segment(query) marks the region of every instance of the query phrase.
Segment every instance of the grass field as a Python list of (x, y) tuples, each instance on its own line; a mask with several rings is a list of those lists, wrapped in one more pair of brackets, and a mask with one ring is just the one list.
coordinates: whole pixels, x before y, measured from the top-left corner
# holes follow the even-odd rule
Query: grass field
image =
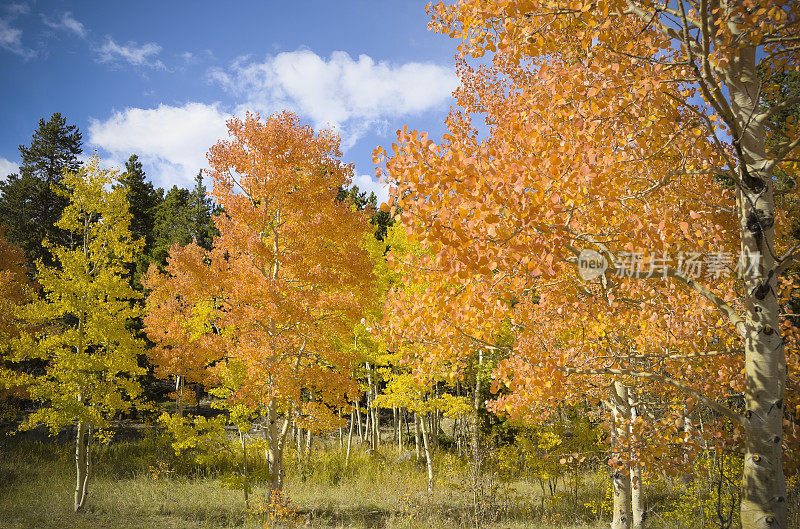
[[(64, 529), (271, 528), (280, 527), (422, 529), (469, 528), (508, 529), (580, 528), (591, 529), (607, 528), (610, 517), (601, 505), (608, 507), (608, 476), (600, 472), (582, 474), (577, 489), (560, 485), (554, 497), (528, 481), (485, 478), (473, 481), (466, 462), (442, 451), (436, 459), (437, 481), (434, 493), (427, 493), (425, 467), (409, 453), (398, 454), (396, 448), (387, 446), (375, 455), (356, 450), (347, 469), (337, 442), (331, 440), (325, 450), (318, 447), (311, 458), (299, 463), (293, 450), (287, 454), (287, 495), (292, 505), (275, 520), (257, 510), (268, 503), (264, 484), (254, 483), (250, 497), (250, 510), (246, 510), (242, 490), (226, 489), (225, 482), (238, 471), (240, 460), (223, 458), (210, 466), (187, 465), (175, 457), (166, 439), (150, 434), (97, 446), (94, 450), (94, 466), (85, 513), (72, 513), (72, 496), (74, 483), (73, 446), (68, 436), (52, 439), (27, 435), (0, 439), (0, 529)], [(681, 529), (714, 527), (703, 522), (685, 506), (692, 498), (662, 484), (647, 487), (648, 505), (653, 512), (647, 528)], [(250, 455), (251, 472), (258, 474), (261, 455), (256, 451)]]
[[(97, 529), (158, 529), (175, 528), (272, 527), (270, 518), (246, 512), (242, 491), (227, 489), (221, 482), (222, 469), (207, 471), (196, 469), (172, 470), (166, 463), (171, 455), (151, 440), (123, 441), (95, 448), (93, 473), (85, 513), (72, 513), (73, 472), (71, 439), (35, 440), (11, 437), (3, 439), (0, 448), (0, 528), (5, 529)], [(464, 476), (447, 466), (447, 461), (439, 461), (440, 476), (433, 494), (427, 494), (424, 467), (411, 457), (399, 463), (397, 452), (387, 448), (384, 454), (355, 453), (347, 472), (342, 472), (341, 453), (321, 452), (313, 463), (298, 466), (290, 453), (286, 490), (297, 511), (293, 521), (277, 521), (275, 527), (358, 528), (436, 528), (475, 527), (475, 495), (463, 487)], [(549, 515), (552, 525), (537, 508), (541, 500), (532, 485), (516, 482), (485, 490), (481, 494), (479, 509), (480, 525), (493, 528), (551, 527), (586, 528), (605, 527), (607, 523), (563, 519)], [(251, 494), (251, 507), (265, 501), (263, 486), (255, 485)]]

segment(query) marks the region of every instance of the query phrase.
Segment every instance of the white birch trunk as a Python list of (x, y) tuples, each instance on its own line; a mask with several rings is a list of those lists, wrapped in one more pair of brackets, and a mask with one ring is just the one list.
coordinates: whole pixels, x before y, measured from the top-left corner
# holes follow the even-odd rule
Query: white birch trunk
[[(355, 414), (351, 412), (350, 417), (350, 423), (348, 436), (347, 441), (347, 446), (345, 464), (345, 470), (348, 467), (351, 450), (354, 427)], [(357, 403), (354, 403), (354, 406), (357, 406)]]
[[(631, 481), (629, 476), (614, 468), (612, 472), (613, 506), (611, 529), (631, 529)], [(613, 423), (611, 427), (612, 443), (612, 455), (619, 457), (622, 449), (620, 445), (621, 439), (625, 432), (624, 422), (627, 417), (627, 388), (618, 382), (613, 382), (612, 393), (609, 403), (612, 413)], [(619, 425), (618, 421), (623, 421)]]
[(75, 461), (76, 463), (76, 485), (74, 497), (74, 512), (79, 512), (84, 508), (90, 471), (90, 447), (91, 429), (84, 423), (82, 422), (77, 424), (76, 449)]
[[(742, 187), (738, 189), (737, 198), (741, 237), (741, 250), (744, 263), (759, 262), (758, 270), (744, 276), (745, 310), (743, 328), (745, 364), (745, 452), (742, 485), (741, 520), (743, 529), (771, 529), (787, 527), (786, 483), (782, 462), (783, 407), (786, 378), (786, 358), (780, 328), (776, 270), (774, 224), (775, 215), (772, 171), (767, 159), (763, 123), (751, 117), (757, 114), (761, 85), (757, 73), (756, 48), (743, 46), (734, 57), (726, 81), (734, 117), (742, 131), (739, 146), (744, 163), (739, 169)], [(734, 20), (729, 25), (735, 37), (741, 33)]]
[[(340, 450), (344, 447), (343, 440), (343, 426), (340, 425), (338, 429), (339, 446)], [(341, 409), (339, 409), (337, 413), (340, 422), (341, 424), (342, 416)]]
[(418, 413), (414, 411), (414, 419), (415, 441), (415, 452), (416, 460), (419, 461), (420, 457), (420, 421)]
[[(641, 466), (637, 458), (632, 456), (630, 476), (631, 480), (631, 511), (632, 519), (631, 521), (632, 529), (643, 529), (646, 513), (644, 503), (644, 492), (642, 478)], [(641, 405), (636, 402), (638, 395), (634, 389), (630, 389), (628, 396), (628, 408), (630, 421), (629, 434), (632, 433), (632, 426), (637, 417), (637, 406)]]
[(279, 430), (276, 406), (273, 400), (268, 406), (267, 411), (268, 424), (265, 433), (267, 440), (267, 451), (268, 467), (270, 475), (270, 488), (274, 490), (281, 490), (284, 482), (284, 468), (283, 461), (285, 450), (286, 442), (291, 422), (288, 415), (285, 417), (283, 425)]
[(243, 471), (242, 473), (243, 481), (243, 489), (245, 504), (245, 508), (249, 510), (249, 477), (248, 472), (247, 449), (247, 442), (246, 437), (243, 431), (239, 428), (239, 433), (241, 446), (243, 451), (243, 463), (242, 467)]
[(432, 492), (434, 487), (434, 478), (432, 458), (429, 442), (429, 437), (425, 422), (425, 417), (421, 417), (419, 422), (421, 429), (427, 470), (428, 482), (428, 493)]
[(362, 422), (360, 408), (360, 400), (356, 404), (356, 415), (358, 427), (358, 435), (362, 444), (364, 441), (364, 432), (362, 428)]

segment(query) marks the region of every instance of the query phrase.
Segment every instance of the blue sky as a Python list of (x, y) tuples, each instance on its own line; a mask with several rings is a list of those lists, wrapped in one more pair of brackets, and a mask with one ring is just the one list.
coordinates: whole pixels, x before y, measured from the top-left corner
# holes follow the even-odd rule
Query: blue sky
[(456, 42), (427, 30), (426, 2), (413, 0), (281, 1), (202, 1), (74, 2), (42, 0), (0, 4), (0, 116), (0, 178), (15, 170), (19, 160), (17, 145), (28, 143), (39, 119), (59, 111), (82, 131), (87, 155), (95, 151), (110, 164), (121, 164), (132, 152), (139, 155), (151, 180), (159, 186), (190, 185), (192, 176), (205, 164), (205, 151), (225, 133), (224, 123), (232, 114), (241, 115), (247, 109), (265, 114), (285, 108), (296, 112), (313, 127), (334, 125), (342, 136), (346, 160), (356, 164), (357, 184), (386, 195), (374, 179), (370, 153), (376, 145), (390, 146), (402, 125), (440, 135), (456, 82), (453, 64)]

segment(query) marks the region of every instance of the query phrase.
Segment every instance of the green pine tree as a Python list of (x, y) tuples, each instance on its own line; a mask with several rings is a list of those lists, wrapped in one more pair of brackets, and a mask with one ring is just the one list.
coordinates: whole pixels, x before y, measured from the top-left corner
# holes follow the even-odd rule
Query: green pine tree
[(375, 229), (374, 234), (375, 238), (379, 241), (383, 241), (386, 237), (388, 228), (392, 226), (394, 221), (388, 212), (381, 211), (378, 205), (376, 195), (372, 191), (368, 196), (365, 192), (361, 192), (357, 185), (353, 185), (348, 189), (341, 187), (338, 192), (337, 201), (349, 200), (358, 210), (367, 210), (371, 212), (371, 218), (370, 222)]
[(153, 234), (154, 240), (152, 254), (154, 262), (164, 265), (171, 246), (176, 243), (182, 246), (195, 241), (202, 247), (209, 249), (214, 236), (218, 233), (213, 222), (213, 216), (218, 213), (218, 209), (207, 195), (201, 171), (195, 178), (195, 186), (191, 191), (173, 186), (166, 194), (156, 210)]
[(127, 197), (129, 205), (129, 210), (132, 216), (131, 223), (131, 231), (135, 239), (141, 239), (144, 243), (143, 250), (137, 257), (133, 274), (133, 285), (137, 290), (141, 290), (140, 277), (147, 269), (152, 261), (152, 250), (155, 239), (154, 229), (158, 207), (163, 200), (163, 192), (161, 188), (156, 189), (151, 182), (146, 181), (146, 175), (137, 155), (133, 153), (125, 164), (125, 171), (120, 178), (121, 183), (128, 188)]
[(48, 121), (40, 119), (38, 129), (34, 132), (29, 146), (20, 145), (21, 164), (19, 173), (10, 175), (0, 185), (0, 224), (7, 226), (7, 236), (10, 241), (23, 249), (30, 260), (34, 262), (41, 259), (47, 264), (52, 264), (49, 254), (41, 243), (46, 239), (58, 244), (69, 243), (69, 234), (55, 226), (68, 202), (55, 191), (62, 186), (63, 171), (76, 172), (82, 164), (78, 157), (82, 151), (82, 137), (76, 126), (66, 124), (66, 119), (59, 113), (54, 113)]

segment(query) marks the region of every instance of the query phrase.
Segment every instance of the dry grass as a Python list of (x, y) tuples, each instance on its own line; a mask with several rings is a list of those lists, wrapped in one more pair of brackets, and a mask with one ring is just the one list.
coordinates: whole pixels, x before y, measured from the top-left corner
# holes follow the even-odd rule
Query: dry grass
[[(543, 529), (547, 528), (596, 529), (608, 526), (608, 476), (599, 472), (582, 474), (578, 491), (560, 489), (555, 497), (544, 496), (540, 488), (524, 481), (505, 482), (490, 477), (474, 482), (467, 462), (443, 451), (436, 456), (437, 482), (434, 492), (428, 494), (425, 467), (409, 453), (401, 457), (393, 447), (386, 447), (374, 455), (356, 449), (346, 469), (343, 454), (336, 442), (324, 449), (316, 448), (312, 459), (299, 464), (295, 451), (288, 452), (286, 492), (296, 509), (296, 522), (271, 524), (269, 518), (246, 512), (242, 491), (225, 488), (225, 477), (237, 472), (240, 462), (234, 452), (215, 461), (213, 468), (196, 465), (174, 455), (167, 440), (154, 434), (115, 442), (95, 449), (93, 472), (85, 512), (76, 515), (71, 511), (74, 474), (71, 438), (0, 437), (0, 529), (156, 529), (313, 527), (335, 529)], [(652, 510), (647, 529), (699, 529), (703, 525), (693, 504), (701, 491), (686, 488), (682, 480), (660, 481), (647, 484), (647, 501)], [(265, 484), (255, 483), (251, 495), (251, 506), (267, 503)], [(797, 523), (797, 481), (792, 483), (790, 498), (791, 523)], [(264, 467), (261, 453), (254, 449), (250, 455), (250, 469), (257, 474)]]
[[(5, 440), (0, 446), (0, 529), (93, 529), (240, 528), (273, 527), (262, 519), (246, 515), (242, 491), (223, 488), (217, 476), (191, 469), (156, 475), (149, 468), (161, 462), (163, 469), (169, 470), (169, 456), (160, 445), (146, 441), (124, 442), (98, 449), (85, 512), (75, 515), (71, 510), (74, 473), (71, 460), (71, 446), (68, 440), (31, 442), (21, 439)], [(451, 479), (458, 476), (459, 469), (446, 469), (447, 461), (440, 461), (442, 480), (433, 494), (427, 494), (424, 468), (411, 458), (398, 464), (396, 451), (389, 450), (372, 456), (358, 452), (345, 472), (341, 455), (338, 451), (319, 452), (313, 465), (298, 465), (290, 454), (286, 490), (299, 511), (295, 527), (335, 528), (446, 529), (475, 527), (473, 495)], [(493, 529), (540, 528), (548, 527), (579, 528), (605, 528), (606, 523), (571, 522), (566, 516), (550, 524), (536, 511), (538, 501), (535, 490), (523, 483), (514, 483), (484, 494), (481, 526)], [(256, 486), (252, 494), (257, 500), (265, 488)]]

